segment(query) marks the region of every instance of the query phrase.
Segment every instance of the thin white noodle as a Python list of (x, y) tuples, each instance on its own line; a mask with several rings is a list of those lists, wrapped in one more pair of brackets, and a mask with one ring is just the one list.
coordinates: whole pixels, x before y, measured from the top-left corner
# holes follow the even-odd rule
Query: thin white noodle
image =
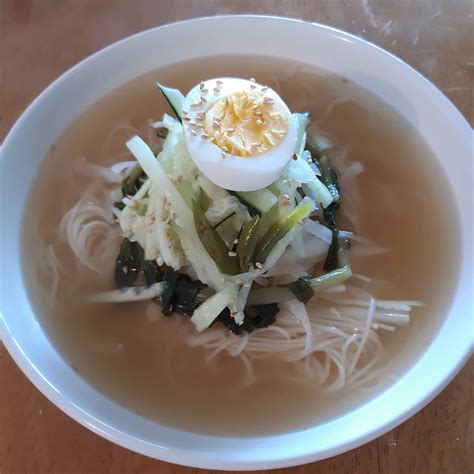
[[(320, 294), (305, 306), (297, 301), (281, 304), (276, 324), (239, 337), (233, 335), (225, 328), (216, 326), (198, 334), (183, 322), (187, 329), (183, 335), (190, 346), (199, 346), (208, 349), (207, 361), (209, 365), (221, 353), (241, 358), (245, 369), (244, 383), (254, 379), (253, 363), (265, 357), (275, 357), (285, 361), (291, 361), (299, 375), (290, 376), (286, 371), (282, 376), (304, 381), (310, 376), (318, 383), (331, 391), (339, 390), (352, 384), (362, 387), (365, 382), (370, 383), (383, 354), (383, 346), (377, 334), (379, 330), (393, 331), (396, 326), (408, 322), (412, 308), (421, 304), (416, 301), (377, 300), (366, 290), (350, 283), (338, 286)], [(79, 262), (84, 266), (98, 272), (104, 272), (107, 263), (113, 265), (118, 245), (123, 236), (114, 222), (111, 209), (118, 192), (110, 189), (110, 185), (117, 186), (117, 175), (108, 169), (97, 165), (88, 165), (86, 172), (95, 179), (90, 188), (78, 202), (65, 214), (59, 230), (63, 238), (68, 241)], [(353, 280), (369, 284), (371, 279), (357, 274)], [(140, 198), (144, 197), (149, 188), (149, 182), (139, 190)], [(55, 281), (57, 274), (52, 274), (53, 288), (57, 287)], [(373, 244), (362, 240), (369, 250)], [(53, 256), (49, 255), (50, 260), (56, 265)]]
[(359, 346), (350, 365), (349, 366), (348, 373), (351, 374), (356, 366), (360, 356), (365, 348), (365, 345), (369, 336), (369, 333), (372, 322), (373, 315), (375, 311), (375, 299), (371, 298), (367, 314), (367, 318), (366, 322)]

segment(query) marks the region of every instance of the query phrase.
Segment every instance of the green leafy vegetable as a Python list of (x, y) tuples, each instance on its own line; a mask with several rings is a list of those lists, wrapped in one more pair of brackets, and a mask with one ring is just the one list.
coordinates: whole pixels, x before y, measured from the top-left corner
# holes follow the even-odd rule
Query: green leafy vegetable
[(277, 220), (270, 228), (260, 240), (257, 246), (254, 262), (264, 262), (273, 248), (282, 237), (283, 237), (300, 222), (312, 212), (314, 206), (309, 202), (305, 202), (298, 206), (287, 215)]
[(208, 253), (220, 269), (224, 274), (233, 275), (239, 273), (238, 259), (234, 256), (229, 255), (229, 250), (217, 231), (211, 226), (199, 204), (195, 199), (192, 204), (192, 208), (195, 226), (200, 239)]
[(302, 302), (305, 303), (313, 296), (315, 292), (322, 291), (345, 281), (352, 275), (350, 266), (346, 265), (333, 271), (317, 277), (305, 276), (286, 285), (254, 289), (250, 292), (247, 303), (251, 305), (278, 303), (296, 298)]
[(257, 214), (249, 221), (244, 224), (240, 233), (236, 250), (236, 252), (239, 258), (240, 266), (242, 271), (247, 271), (249, 265), (253, 260), (254, 253), (256, 248), (259, 236), (259, 226), (260, 218)]

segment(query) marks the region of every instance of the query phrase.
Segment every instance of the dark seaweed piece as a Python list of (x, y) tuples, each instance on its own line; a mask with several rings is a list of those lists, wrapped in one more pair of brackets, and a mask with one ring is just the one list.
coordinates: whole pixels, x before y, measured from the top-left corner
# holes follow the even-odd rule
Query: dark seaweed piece
[(143, 265), (143, 270), (147, 286), (149, 287), (154, 284), (163, 280), (164, 273), (156, 262), (157, 261), (146, 260)]
[(125, 208), (125, 204), (121, 201), (116, 201), (118, 202), (114, 202), (113, 207), (117, 208), (119, 210), (123, 210)]
[(143, 263), (144, 256), (144, 252), (141, 246), (136, 242), (131, 242), (128, 238), (124, 238), (121, 245), (119, 253), (117, 257), (114, 275), (115, 287), (121, 289), (119, 288), (131, 287), (135, 282)]
[(276, 322), (276, 315), (279, 311), (279, 307), (277, 303), (270, 303), (272, 304), (258, 305), (254, 306), (258, 313), (256, 317), (250, 319), (251, 323), (254, 328), (262, 328), (267, 327)]
[(326, 186), (333, 197), (333, 203), (340, 203), (340, 190), (338, 181), (338, 177), (335, 169), (330, 166), (329, 160), (325, 154), (317, 147), (313, 145), (306, 143), (306, 149), (310, 152), (312, 160), (318, 167), (320, 171), (321, 175), (319, 177), (320, 181)]
[(201, 303), (201, 302), (198, 296), (201, 291), (206, 285), (198, 280), (194, 281), (188, 276), (184, 274), (179, 274), (180, 276), (178, 283), (176, 285), (173, 297), (171, 303), (173, 306), (173, 311), (180, 314), (191, 316)]
[(173, 271), (169, 271), (164, 273), (162, 282), (167, 283), (162, 294), (161, 297), (162, 313), (166, 316), (170, 316), (173, 312), (173, 308), (172, 301), (174, 294), (176, 286), (180, 277), (179, 273)]
[(276, 314), (280, 311), (277, 303), (271, 303), (273, 304), (260, 305), (246, 308), (244, 312), (245, 316), (244, 321), (242, 325), (238, 325), (235, 320), (230, 314), (229, 308), (225, 308), (216, 319), (215, 322), (220, 322), (232, 332), (237, 335), (241, 335), (245, 331), (249, 333), (253, 332), (255, 329), (260, 328), (267, 327), (276, 321)]
[(340, 203), (340, 191), (337, 174), (335, 170), (330, 166), (328, 158), (324, 155), (322, 155), (317, 162), (319, 166), (321, 174), (319, 178), (328, 189), (333, 197), (333, 203)]
[(314, 147), (310, 147), (315, 156), (321, 172), (321, 176), (319, 178), (331, 193), (333, 200), (330, 205), (323, 209), (323, 216), (325, 224), (332, 230), (332, 240), (323, 267), (326, 272), (331, 272), (339, 267), (338, 260), (338, 256), (340, 244), (339, 239), (339, 233), (337, 227), (337, 216), (340, 206), (341, 199), (337, 173), (329, 164), (328, 158), (319, 150)]
[(340, 203), (336, 201), (333, 201), (327, 208), (323, 209), (323, 215), (324, 221), (329, 228), (333, 231), (337, 229), (337, 215), (340, 205)]
[(332, 230), (332, 238), (331, 242), (323, 267), (324, 271), (330, 272), (338, 268), (339, 238), (339, 233), (334, 227)]
[(138, 190), (140, 183), (140, 179), (144, 174), (144, 173), (140, 165), (137, 163), (132, 169), (124, 178), (122, 182), (122, 192), (123, 196), (127, 196), (134, 195)]
[(254, 328), (250, 325), (246, 324), (245, 318), (243, 325), (238, 325), (235, 320), (230, 314), (229, 308), (225, 308), (219, 315), (213, 323), (220, 322), (233, 333), (237, 335), (241, 335), (244, 330), (248, 332), (252, 332)]
[(337, 230), (333, 230), (333, 234), (331, 244), (329, 248), (327, 256), (323, 267), (325, 271), (330, 272), (337, 269), (346, 266), (350, 266), (350, 251), (351, 245), (348, 239), (339, 237), (339, 233)]

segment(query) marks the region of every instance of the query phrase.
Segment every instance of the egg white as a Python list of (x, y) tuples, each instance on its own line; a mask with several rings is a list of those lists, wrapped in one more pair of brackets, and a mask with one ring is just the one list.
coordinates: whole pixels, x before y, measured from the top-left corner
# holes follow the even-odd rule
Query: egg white
[[(288, 107), (283, 103), (288, 122), (288, 130), (281, 142), (268, 151), (255, 156), (247, 157), (238, 157), (228, 153), (223, 153), (221, 149), (207, 139), (202, 139), (202, 130), (194, 135), (188, 121), (183, 119), (183, 125), (186, 144), (187, 149), (196, 166), (206, 177), (222, 188), (234, 191), (251, 191), (263, 188), (277, 180), (292, 157), (295, 151), (297, 139), (297, 133), (295, 121)], [(252, 86), (263, 87), (252, 81), (235, 78), (217, 78), (206, 81), (190, 90), (185, 99), (183, 109), (185, 114), (191, 122), (197, 122), (199, 113), (206, 112), (216, 101), (240, 91), (251, 91)], [(265, 91), (265, 96), (283, 102), (276, 92), (269, 88)], [(206, 103), (201, 103), (201, 97), (205, 97)], [(202, 94), (202, 89), (208, 90), (206, 94)]]

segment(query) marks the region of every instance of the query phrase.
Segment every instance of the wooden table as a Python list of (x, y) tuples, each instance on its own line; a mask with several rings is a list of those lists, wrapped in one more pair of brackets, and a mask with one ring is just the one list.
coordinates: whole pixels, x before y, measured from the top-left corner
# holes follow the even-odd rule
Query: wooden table
[[(25, 107), (48, 83), (80, 60), (104, 46), (138, 31), (179, 19), (218, 14), (241, 13), (262, 13), (296, 17), (336, 26), (372, 41), (402, 58), (435, 83), (452, 101), (472, 124), (474, 119), (472, 103), (474, 68), (473, 41), (473, 3), (469, 0), (398, 0), (286, 0), (251, 1), (241, 0), (145, 0), (141, 1), (125, 0), (0, 0), (0, 141)], [(41, 395), (19, 371), (4, 348), (0, 344), (0, 474), (21, 473), (155, 473), (204, 474), (209, 471), (181, 467), (149, 459), (114, 445), (90, 432), (66, 416)], [(422, 411), (405, 423), (378, 439), (350, 452), (321, 462), (274, 472), (299, 473), (470, 473), (474, 471), (474, 405), (472, 395), (474, 364), (472, 359), (449, 386)]]

